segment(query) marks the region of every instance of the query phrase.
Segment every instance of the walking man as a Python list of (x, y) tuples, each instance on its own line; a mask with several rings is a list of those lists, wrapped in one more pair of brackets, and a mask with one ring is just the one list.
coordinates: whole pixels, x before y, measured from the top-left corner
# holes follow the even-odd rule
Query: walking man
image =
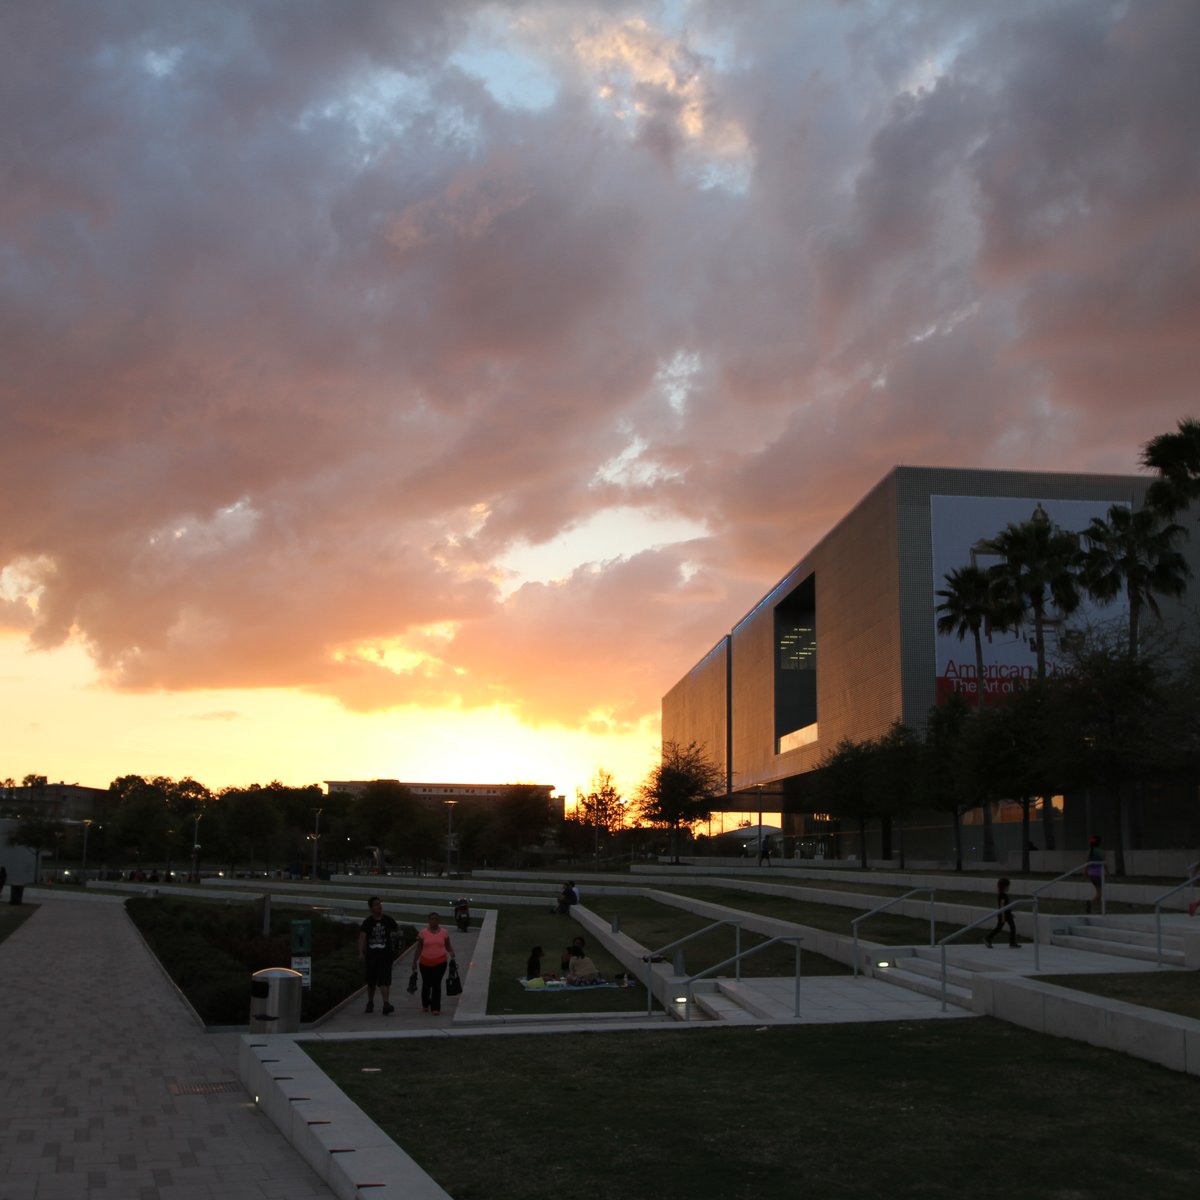
[(364, 964), (368, 998), (365, 1013), (374, 1012), (374, 995), (378, 986), (383, 1002), (382, 1013), (386, 1016), (395, 1010), (389, 999), (393, 964), (398, 948), (399, 928), (394, 919), (383, 914), (382, 901), (377, 895), (368, 900), (370, 915), (361, 923), (358, 944), (359, 958)]

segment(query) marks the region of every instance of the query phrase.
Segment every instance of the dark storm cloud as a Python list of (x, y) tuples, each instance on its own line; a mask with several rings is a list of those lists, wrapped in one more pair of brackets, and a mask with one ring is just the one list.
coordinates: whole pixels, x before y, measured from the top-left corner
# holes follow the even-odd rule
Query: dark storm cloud
[[(1171, 426), (1193, 403), (1200, 307), (1200, 10), (1190, 0), (980, 4), (692, 4), (682, 33), (658, 4), (182, 3), (10, 4), (0, 23), (0, 525), (0, 621), (45, 648), (77, 635), (117, 687), (294, 686), (336, 696), (359, 711), (405, 703), (512, 704), (534, 720), (632, 722), (893, 463), (1132, 469), (1139, 442)], [(500, 562), (511, 547), (550, 540), (611, 505), (703, 522), (712, 536), (602, 561), (506, 592)], [(506, 108), (477, 71), (477, 38), (509, 22), (508, 47), (542, 64), (556, 88), (542, 103)]]

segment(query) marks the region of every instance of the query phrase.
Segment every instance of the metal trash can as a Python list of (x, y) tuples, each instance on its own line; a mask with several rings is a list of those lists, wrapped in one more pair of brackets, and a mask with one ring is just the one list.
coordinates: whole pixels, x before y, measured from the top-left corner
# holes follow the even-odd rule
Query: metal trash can
[(10, 896), (9, 905), (21, 905), (23, 901), (24, 884), (9, 884)]
[(251, 980), (251, 999), (249, 1029), (251, 1033), (292, 1033), (299, 1032), (303, 977), (299, 972), (286, 968), (269, 968), (253, 973)]

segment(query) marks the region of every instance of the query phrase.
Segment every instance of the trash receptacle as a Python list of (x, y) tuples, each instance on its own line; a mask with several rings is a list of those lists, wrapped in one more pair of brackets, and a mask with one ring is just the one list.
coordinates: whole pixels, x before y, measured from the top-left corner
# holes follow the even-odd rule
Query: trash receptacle
[(23, 901), (24, 884), (11, 884), (9, 889), (10, 891), (10, 905), (21, 905)]
[(268, 968), (254, 973), (251, 979), (251, 999), (249, 1028), (251, 1033), (292, 1033), (299, 1032), (303, 975), (288, 968)]

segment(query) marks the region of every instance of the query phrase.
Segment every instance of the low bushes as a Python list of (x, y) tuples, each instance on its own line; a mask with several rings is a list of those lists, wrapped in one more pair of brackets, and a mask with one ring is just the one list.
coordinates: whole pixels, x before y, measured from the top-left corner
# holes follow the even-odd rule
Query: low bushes
[[(249, 977), (258, 970), (291, 964), (291, 921), (298, 918), (312, 921), (312, 986), (303, 991), (301, 1020), (310, 1023), (353, 993), (362, 983), (362, 969), (357, 956), (358, 925), (336, 921), (309, 909), (272, 908), (269, 937), (263, 937), (252, 904), (218, 904), (160, 896), (130, 898), (125, 907), (155, 955), (204, 1021), (208, 1025), (235, 1025), (249, 1022)], [(401, 927), (405, 945), (411, 945), (416, 932), (409, 926)]]

